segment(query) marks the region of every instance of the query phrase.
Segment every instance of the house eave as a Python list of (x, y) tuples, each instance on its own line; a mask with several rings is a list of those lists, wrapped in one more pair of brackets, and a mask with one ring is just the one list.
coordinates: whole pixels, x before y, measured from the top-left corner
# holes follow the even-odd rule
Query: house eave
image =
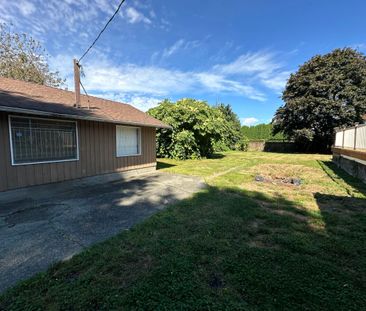
[(0, 111), (18, 113), (32, 115), (44, 116), (61, 118), (77, 120), (83, 120), (99, 122), (118, 124), (127, 125), (131, 125), (147, 127), (162, 128), (168, 129), (172, 129), (172, 127), (167, 125), (158, 125), (154, 124), (144, 123), (129, 121), (125, 121), (106, 119), (96, 117), (88, 116), (82, 116), (69, 114), (65, 114), (45, 111), (29, 109), (15, 107), (5, 106), (0, 106)]

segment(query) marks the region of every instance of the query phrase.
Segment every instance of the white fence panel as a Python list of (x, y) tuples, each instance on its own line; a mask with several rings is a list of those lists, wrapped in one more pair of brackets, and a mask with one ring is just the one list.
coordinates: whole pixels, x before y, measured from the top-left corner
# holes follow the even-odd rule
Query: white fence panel
[(362, 126), (357, 127), (356, 140), (356, 149), (366, 149), (366, 126), (364, 125), (360, 125)]
[(353, 128), (349, 129), (346, 129), (344, 132), (344, 143), (343, 147), (346, 148), (354, 148), (355, 138), (355, 129)]
[(343, 141), (343, 131), (339, 131), (341, 132), (337, 132), (336, 135), (335, 143), (335, 147), (342, 147)]

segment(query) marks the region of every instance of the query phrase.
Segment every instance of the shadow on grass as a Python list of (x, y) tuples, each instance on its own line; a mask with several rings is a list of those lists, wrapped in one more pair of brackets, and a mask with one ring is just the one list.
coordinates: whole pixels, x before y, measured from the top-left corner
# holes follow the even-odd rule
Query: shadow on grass
[(157, 161), (157, 170), (164, 169), (176, 166), (176, 165), (165, 162)]
[(261, 192), (240, 190), (235, 188), (207, 187), (189, 199), (183, 200), (156, 214), (131, 230), (92, 247), (68, 261), (56, 265), (47, 271), (13, 288), (0, 298), (0, 309), (11, 310), (25, 306), (29, 309), (67, 309), (88, 310), (133, 309), (155, 310), (159, 309), (180, 310), (362, 310), (366, 302), (366, 274), (364, 262), (365, 258), (366, 220), (351, 208), (346, 213), (338, 213), (324, 203), (319, 203), (322, 213), (307, 211), (293, 202), (279, 195), (270, 197)]
[(324, 172), (348, 194), (344, 196), (320, 193), (320, 192), (313, 194), (319, 208), (327, 237), (333, 244), (333, 248), (327, 248), (325, 252), (336, 257), (335, 263), (343, 270), (349, 271), (346, 276), (344, 287), (348, 287), (351, 282), (364, 291), (358, 298), (366, 305), (366, 247), (365, 243), (366, 213), (366, 185), (360, 180), (350, 175), (338, 167), (331, 161), (318, 161)]
[(225, 157), (225, 155), (221, 153), (215, 153), (211, 155), (207, 158), (210, 159), (221, 159)]
[[(353, 192), (358, 192), (366, 197), (366, 184), (361, 181), (361, 180), (350, 175), (331, 161), (317, 161), (317, 162), (323, 170), (328, 176), (331, 179), (347, 191), (348, 195), (353, 196)], [(343, 182), (347, 185), (351, 187), (346, 187), (346, 188), (339, 182)], [(350, 188), (353, 188), (351, 192)]]

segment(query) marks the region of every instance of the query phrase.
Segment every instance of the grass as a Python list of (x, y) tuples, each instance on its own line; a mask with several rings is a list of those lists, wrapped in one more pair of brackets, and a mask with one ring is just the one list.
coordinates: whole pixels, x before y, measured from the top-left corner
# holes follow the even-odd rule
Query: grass
[[(159, 167), (166, 172), (201, 176), (209, 186), (189, 199), (180, 202), (153, 216), (129, 231), (88, 249), (66, 262), (60, 263), (7, 291), (0, 299), (0, 309), (9, 310), (254, 310), (363, 310), (366, 302), (366, 185), (337, 169), (330, 161), (330, 156), (317, 155), (229, 152), (212, 159), (184, 161), (160, 160)], [(276, 182), (255, 182), (254, 177), (259, 174), (269, 179), (292, 177), (302, 178), (303, 184), (297, 187)]]

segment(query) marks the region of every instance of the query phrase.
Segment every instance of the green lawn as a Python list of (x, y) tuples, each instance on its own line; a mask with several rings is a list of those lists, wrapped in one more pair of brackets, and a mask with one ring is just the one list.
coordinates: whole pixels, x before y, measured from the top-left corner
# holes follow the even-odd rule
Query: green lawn
[[(232, 152), (219, 155), (214, 159), (182, 161), (159, 160), (159, 169), (169, 173), (179, 173), (201, 176), (210, 186), (187, 200), (180, 202), (157, 214), (132, 229), (87, 250), (68, 261), (57, 265), (8, 291), (0, 299), (0, 309), (13, 310), (265, 310), (364, 310), (366, 305), (366, 185), (337, 169), (330, 161), (330, 156), (249, 152)], [(288, 177), (302, 178), (302, 186), (289, 185), (274, 181)], [(274, 182), (255, 182), (254, 177), (259, 174)]]

